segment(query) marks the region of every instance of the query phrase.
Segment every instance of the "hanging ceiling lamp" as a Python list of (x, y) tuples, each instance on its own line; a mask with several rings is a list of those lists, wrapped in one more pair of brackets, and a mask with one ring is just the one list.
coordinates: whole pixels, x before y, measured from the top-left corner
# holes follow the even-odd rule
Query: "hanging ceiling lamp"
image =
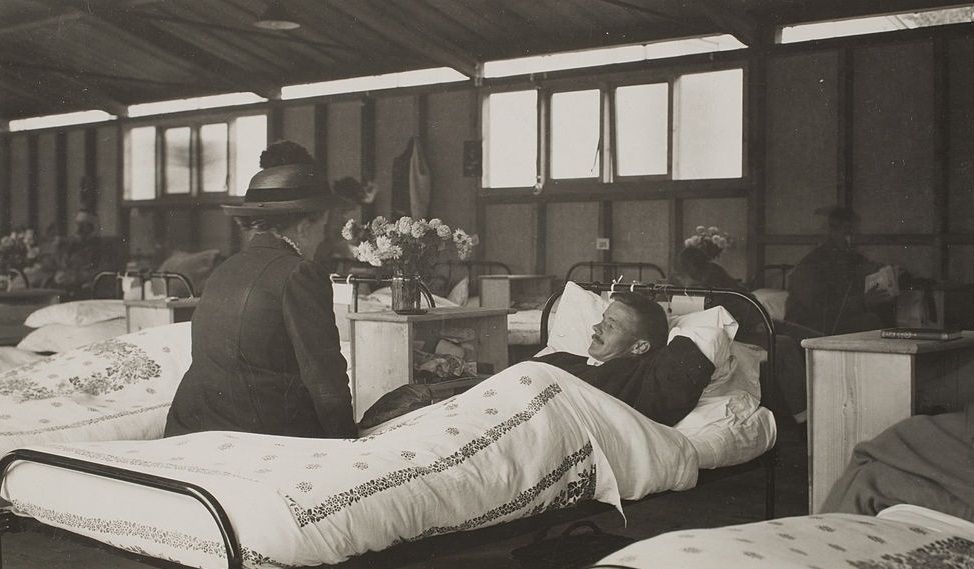
[(258, 20), (254, 22), (254, 26), (264, 29), (273, 30), (291, 30), (299, 28), (300, 24), (290, 15), (286, 9), (282, 0), (272, 0), (268, 5)]

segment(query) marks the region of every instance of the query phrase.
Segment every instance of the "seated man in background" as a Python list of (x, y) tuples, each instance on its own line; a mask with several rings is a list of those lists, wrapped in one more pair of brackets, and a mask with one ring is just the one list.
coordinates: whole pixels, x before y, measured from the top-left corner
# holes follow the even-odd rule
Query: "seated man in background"
[[(626, 403), (650, 419), (668, 426), (675, 425), (694, 408), (716, 368), (689, 338), (678, 336), (667, 345), (668, 325), (665, 313), (658, 303), (645, 296), (634, 293), (617, 293), (604, 312), (602, 321), (593, 326), (592, 340), (588, 350), (590, 358), (565, 352), (558, 352), (538, 357), (533, 360), (555, 366)], [(384, 395), (364, 415), (358, 427), (366, 429), (432, 403), (429, 386), (410, 384), (400, 387)]]
[(865, 276), (879, 269), (881, 265), (869, 260), (855, 249), (853, 240), (858, 228), (859, 216), (850, 208), (832, 208), (828, 214), (828, 233), (826, 241), (803, 258), (790, 275), (786, 308), (786, 320), (812, 329), (827, 335), (855, 332), (882, 328), (890, 324), (889, 307), (890, 298), (886, 292), (875, 288), (865, 291)]
[(918, 415), (897, 423), (872, 440), (863, 442), (855, 447), (852, 458), (844, 473), (833, 486), (823, 505), (823, 512), (841, 512), (874, 515), (885, 508), (898, 504), (910, 504), (928, 508), (974, 522), (974, 401), (968, 402), (964, 411), (934, 415)]

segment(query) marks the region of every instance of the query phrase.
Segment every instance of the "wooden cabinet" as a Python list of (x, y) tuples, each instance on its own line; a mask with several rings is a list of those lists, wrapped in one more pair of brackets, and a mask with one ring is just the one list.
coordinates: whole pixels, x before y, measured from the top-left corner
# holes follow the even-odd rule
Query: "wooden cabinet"
[(486, 375), (507, 368), (507, 316), (510, 311), (505, 308), (436, 308), (423, 315), (401, 315), (391, 311), (356, 313), (348, 313), (351, 338), (351, 388), (356, 421), (382, 395), (414, 380), (414, 348), (426, 347), (428, 352), (442, 334), (449, 334), (451, 330), (464, 329), (472, 331), (473, 358), (482, 374)]
[(482, 307), (497, 308), (509, 308), (519, 303), (527, 303), (542, 305), (552, 293), (553, 276), (549, 275), (484, 275), (480, 277), (480, 295)]
[(144, 329), (173, 323), (190, 321), (198, 303), (198, 298), (179, 299), (165, 298), (158, 299), (136, 300), (125, 300), (128, 333), (135, 332)]
[(964, 402), (974, 398), (974, 332), (966, 331), (961, 339), (945, 341), (882, 339), (879, 330), (803, 340), (807, 352), (809, 473), (810, 479), (810, 511), (817, 514), (829, 491), (846, 467), (856, 444), (873, 438), (892, 425), (915, 414), (931, 414), (960, 410)]

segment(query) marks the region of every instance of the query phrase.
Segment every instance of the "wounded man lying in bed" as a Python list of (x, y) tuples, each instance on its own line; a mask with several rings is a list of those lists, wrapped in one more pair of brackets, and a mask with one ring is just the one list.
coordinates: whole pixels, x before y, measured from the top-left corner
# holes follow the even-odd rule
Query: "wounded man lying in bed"
[[(591, 385), (625, 402), (648, 418), (668, 426), (674, 426), (693, 409), (714, 372), (714, 365), (688, 337), (677, 336), (667, 345), (668, 327), (666, 315), (658, 303), (645, 296), (634, 293), (616, 293), (603, 314), (602, 321), (594, 325), (591, 343), (588, 350), (589, 358), (565, 352), (557, 352), (537, 357), (533, 360), (550, 364), (576, 376)], [(390, 392), (378, 400), (364, 415), (359, 427), (368, 428), (399, 416), (431, 402), (431, 395), (425, 386), (407, 385)]]

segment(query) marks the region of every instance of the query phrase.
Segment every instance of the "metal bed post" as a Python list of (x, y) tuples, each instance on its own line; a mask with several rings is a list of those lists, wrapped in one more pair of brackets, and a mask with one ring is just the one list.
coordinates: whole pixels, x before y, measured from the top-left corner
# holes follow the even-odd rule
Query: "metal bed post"
[(583, 261), (573, 264), (566, 273), (565, 282), (572, 281), (572, 276), (576, 269), (586, 267), (589, 269), (589, 282), (597, 282), (594, 275), (594, 269), (598, 268), (611, 269), (611, 274), (613, 278), (618, 276), (617, 271), (621, 269), (634, 268), (638, 270), (638, 283), (643, 283), (643, 271), (649, 269), (653, 270), (659, 274), (659, 279), (662, 280), (666, 278), (665, 271), (656, 264), (647, 262), (620, 262)]
[[(18, 461), (32, 462), (135, 484), (190, 497), (198, 501), (211, 515), (220, 533), (226, 552), (228, 569), (242, 569), (243, 565), (242, 551), (229, 518), (224, 508), (210, 492), (195, 484), (81, 460), (29, 449), (17, 449), (0, 458), (0, 488), (11, 465)], [(0, 524), (0, 534), (7, 525), (8, 524)], [(0, 551), (0, 567), (2, 567), (2, 551)]]

